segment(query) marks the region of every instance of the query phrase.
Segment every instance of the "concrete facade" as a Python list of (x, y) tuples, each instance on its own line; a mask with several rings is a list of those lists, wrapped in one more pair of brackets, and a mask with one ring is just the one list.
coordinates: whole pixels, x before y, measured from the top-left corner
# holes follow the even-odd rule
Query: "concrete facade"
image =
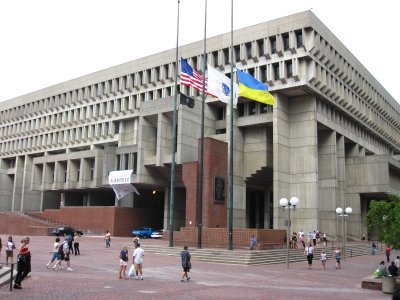
[[(385, 199), (388, 193), (400, 194), (400, 106), (363, 66), (312, 12), (308, 11), (234, 31), (233, 63), (268, 85), (276, 100), (274, 107), (241, 98), (234, 114), (233, 192), (234, 228), (285, 228), (288, 213), (279, 207), (279, 198), (297, 196), (301, 201), (292, 215), (292, 230), (318, 230), (336, 236), (336, 207), (353, 207), (353, 214), (348, 219), (349, 237), (356, 239), (366, 232), (365, 217), (370, 199)], [(173, 106), (175, 83), (175, 49), (172, 49), (78, 78), (3, 102), (0, 107), (0, 211), (41, 211), (63, 207), (101, 206), (164, 210), (162, 221), (165, 229), (169, 223), (169, 194), (173, 141)], [(180, 91), (195, 98), (195, 108), (179, 105), (177, 115), (177, 168), (175, 202), (175, 229), (195, 226), (197, 185), (193, 186), (197, 179), (198, 146), (201, 120), (201, 97), (195, 89), (182, 86)], [(205, 108), (205, 136), (229, 145), (229, 110), (218, 100), (207, 96)], [(210, 169), (204, 181), (203, 214), (205, 218), (203, 227), (226, 227), (227, 217), (211, 213), (215, 201), (213, 192), (215, 177), (223, 177), (227, 192), (227, 171), (220, 170), (227, 165), (228, 154), (221, 156), (225, 163)], [(229, 33), (207, 39), (208, 63), (226, 73), (230, 73), (229, 57), (231, 41)], [(142, 195), (129, 195), (117, 202), (108, 184), (108, 175), (111, 170), (133, 169), (132, 181)], [(203, 40), (180, 47), (179, 51), (196, 70), (203, 65)], [(227, 209), (227, 196), (218, 208)]]

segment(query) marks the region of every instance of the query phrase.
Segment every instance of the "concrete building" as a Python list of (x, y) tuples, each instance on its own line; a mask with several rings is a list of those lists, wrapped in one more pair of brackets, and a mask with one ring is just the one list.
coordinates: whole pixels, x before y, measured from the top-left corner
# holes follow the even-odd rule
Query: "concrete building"
[[(274, 107), (241, 98), (234, 114), (234, 222), (234, 228), (286, 228), (287, 212), (279, 208), (279, 198), (297, 196), (301, 202), (292, 214), (292, 230), (318, 230), (336, 236), (336, 207), (352, 207), (353, 213), (348, 219), (349, 236), (356, 239), (366, 232), (365, 220), (369, 201), (373, 199), (385, 199), (388, 193), (400, 194), (400, 105), (312, 12), (308, 11), (234, 31), (234, 64), (268, 85), (276, 100)], [(130, 227), (129, 219), (143, 217), (139, 223), (168, 228), (170, 173), (173, 146), (172, 124), (175, 77), (175, 48), (170, 50), (116, 66), (0, 103), (0, 211), (41, 211), (49, 215), (55, 211), (69, 209), (70, 223), (89, 228), (107, 221), (110, 226)], [(224, 103), (207, 96), (205, 113), (203, 228), (227, 227), (229, 112)], [(196, 98), (194, 109), (179, 104), (177, 123), (177, 169), (175, 199), (175, 230), (185, 227), (197, 227), (198, 158), (201, 115), (201, 97), (194, 88), (181, 87), (181, 91)], [(207, 62), (222, 72), (229, 73), (230, 33), (207, 39)], [(133, 169), (132, 181), (139, 191), (141, 196), (131, 194), (118, 201), (108, 183), (109, 171)], [(180, 47), (179, 51), (196, 70), (203, 66), (203, 40)], [(96, 208), (96, 215), (88, 218), (88, 209), (82, 214), (80, 208)], [(215, 193), (216, 184), (224, 185), (222, 193)]]

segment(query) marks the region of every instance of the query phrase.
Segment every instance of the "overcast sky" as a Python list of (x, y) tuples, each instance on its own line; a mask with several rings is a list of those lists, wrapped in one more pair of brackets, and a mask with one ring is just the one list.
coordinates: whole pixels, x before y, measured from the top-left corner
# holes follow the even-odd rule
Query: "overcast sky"
[[(176, 43), (176, 30), (177, 0), (64, 0), (0, 0), (0, 28), (1, 36), (0, 59), (0, 102), (81, 76), (175, 47)], [(358, 1), (289, 0), (281, 1), (255, 0), (234, 0), (234, 30), (310, 9), (346, 46), (396, 100), (400, 101), (399, 77), (400, 63), (398, 56), (400, 41), (398, 34), (400, 26), (396, 1), (388, 0), (374, 1), (370, 0)], [(180, 0), (180, 45), (204, 39), (204, 0)], [(230, 31), (230, 0), (208, 0), (207, 27), (207, 38)]]

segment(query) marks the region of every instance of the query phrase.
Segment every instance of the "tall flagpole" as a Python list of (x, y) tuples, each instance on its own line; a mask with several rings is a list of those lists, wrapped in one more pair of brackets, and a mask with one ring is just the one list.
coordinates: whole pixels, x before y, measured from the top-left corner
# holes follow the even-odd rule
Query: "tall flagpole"
[(231, 47), (230, 51), (231, 69), (231, 88), (230, 111), (230, 136), (229, 159), (229, 207), (228, 228), (229, 233), (228, 242), (228, 249), (233, 251), (233, 96), (234, 98), (233, 91), (233, 0), (231, 0)]
[(202, 248), (202, 209), (203, 187), (203, 167), (204, 145), (204, 120), (205, 98), (205, 73), (207, 60), (206, 53), (206, 35), (207, 13), (207, 0), (205, 0), (205, 12), (204, 35), (204, 42), (203, 63), (203, 67), (202, 71), (203, 75), (202, 90), (202, 99), (201, 122), (201, 135), (200, 150), (199, 167), (198, 190), (198, 214), (197, 218), (198, 226), (198, 248)]
[(169, 202), (170, 200), (169, 215), (169, 247), (173, 247), (173, 242), (174, 220), (174, 200), (175, 178), (175, 159), (177, 143), (176, 144), (177, 135), (176, 128), (177, 108), (176, 110), (177, 102), (177, 97), (178, 91), (177, 93), (178, 71), (178, 58), (179, 24), (179, 12), (180, 0), (177, 1), (178, 6), (177, 19), (177, 29), (176, 48), (176, 52), (175, 75), (175, 93), (174, 97), (173, 124), (173, 129), (172, 127), (173, 135), (173, 147), (171, 169), (170, 192), (170, 197)]

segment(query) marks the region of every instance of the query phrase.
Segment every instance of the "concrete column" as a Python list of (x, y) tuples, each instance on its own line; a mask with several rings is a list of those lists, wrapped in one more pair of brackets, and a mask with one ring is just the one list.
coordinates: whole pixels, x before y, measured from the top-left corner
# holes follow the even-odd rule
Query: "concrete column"
[(22, 192), (24, 173), (25, 158), (26, 157), (22, 156), (20, 157), (16, 157), (16, 162), (15, 166), (14, 179), (13, 193), (12, 202), (12, 210), (15, 211), (22, 211)]
[(172, 121), (167, 116), (163, 114), (159, 114), (157, 124), (157, 135), (156, 158), (156, 166), (162, 166), (166, 160), (166, 158), (171, 159), (172, 152), (173, 134)]
[(264, 229), (268, 229), (270, 228), (270, 224), (269, 222), (271, 213), (272, 213), (270, 209), (270, 204), (272, 200), (270, 196), (270, 191), (265, 191), (267, 192), (264, 192)]
[(30, 190), (32, 182), (33, 162), (33, 158), (27, 154), (25, 157), (24, 173), (23, 182), (22, 186), (21, 207), (23, 211), (36, 211), (41, 210), (41, 192), (32, 190)]

